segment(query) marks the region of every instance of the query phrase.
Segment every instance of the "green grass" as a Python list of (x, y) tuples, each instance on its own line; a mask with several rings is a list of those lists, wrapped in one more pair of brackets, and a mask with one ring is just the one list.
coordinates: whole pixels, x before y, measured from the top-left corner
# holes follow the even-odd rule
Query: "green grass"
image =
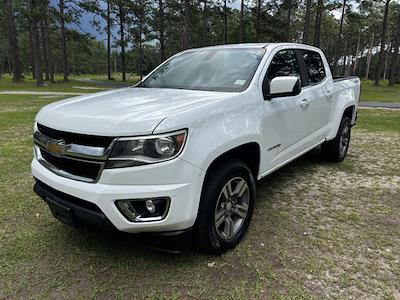
[[(102, 81), (109, 82), (108, 78), (107, 80), (107, 75), (91, 74), (85, 74), (80, 76), (80, 77), (84, 77), (93, 79), (98, 81)], [(126, 75), (126, 80), (129, 84), (130, 83), (134, 84), (138, 82), (140, 78), (138, 75), (129, 73), (127, 74)], [(112, 73), (112, 75), (113, 81), (118, 82), (122, 82), (122, 73)]]
[[(71, 75), (68, 82), (64, 82), (61, 75), (57, 75), (55, 78), (55, 83), (45, 82), (46, 86), (40, 87), (36, 87), (36, 81), (32, 79), (32, 75), (25, 75), (25, 78), (20, 82), (13, 82), (11, 77), (8, 75), (0, 77), (0, 91), (34, 91), (67, 92), (88, 93), (92, 93), (94, 90), (83, 89), (80, 87), (97, 87), (102, 89), (106, 89), (110, 88), (105, 84), (108, 82), (106, 75), (85, 74), (83, 75)], [(131, 74), (127, 74), (128, 83), (132, 84), (136, 83), (139, 79), (137, 75)], [(78, 81), (86, 78), (90, 78), (100, 82), (106, 82), (103, 86), (98, 83), (95, 84), (90, 82)], [(117, 84), (122, 82), (121, 74), (117, 73), (113, 75), (116, 80), (110, 81)]]
[(34, 91), (38, 92), (42, 91), (51, 92), (66, 92), (87, 93), (91, 93), (94, 91), (92, 90), (81, 89), (80, 87), (93, 87), (93, 84), (85, 82), (78, 81), (79, 77), (75, 77), (71, 76), (71, 79), (67, 82), (63, 82), (61, 77), (59, 76), (56, 77), (56, 83), (46, 82), (46, 86), (40, 87), (36, 87), (36, 81), (30, 76), (26, 76), (23, 81), (19, 82), (13, 82), (9, 76), (4, 76), (0, 78), (0, 91)]
[(39, 92), (43, 91), (50, 92), (65, 92), (88, 93), (92, 93), (94, 90), (85, 90), (78, 87), (90, 87), (94, 85), (84, 82), (80, 82), (76, 80), (71, 80), (67, 82), (59, 81), (54, 82), (56, 83), (46, 82), (46, 86), (41, 87), (37, 87), (35, 81), (31, 79), (27, 78), (20, 82), (13, 82), (7, 79), (1, 78), (0, 81), (0, 91), (32, 91)]
[(377, 132), (380, 131), (393, 131), (400, 132), (400, 110), (396, 110), (382, 109), (378, 110), (370, 109), (358, 109), (359, 116), (357, 122), (357, 127), (371, 131)]
[(388, 83), (386, 80), (380, 82), (380, 86), (374, 86), (373, 81), (369, 80), (361, 80), (361, 101), (368, 102), (400, 102), (400, 84), (397, 84), (393, 87), (388, 87)]
[[(35, 96), (0, 95), (0, 298), (65, 298), (76, 299), (99, 298), (174, 299), (249, 299), (372, 298), (396, 298), (399, 291), (400, 266), (398, 262), (400, 247), (400, 184), (399, 180), (400, 158), (400, 111), (361, 110), (358, 125), (354, 128), (351, 147), (346, 160), (340, 164), (323, 163), (317, 150), (312, 152), (265, 178), (257, 186), (257, 202), (251, 226), (246, 237), (236, 249), (217, 258), (192, 251), (179, 255), (171, 255), (151, 250), (139, 245), (132, 237), (108, 235), (91, 229), (75, 230), (54, 219), (45, 203), (32, 192), (33, 180), (30, 173), (30, 163), (32, 156), (32, 143), (31, 130), (34, 116), (43, 105), (56, 99), (46, 99)], [(210, 261), (216, 264), (209, 268)]]

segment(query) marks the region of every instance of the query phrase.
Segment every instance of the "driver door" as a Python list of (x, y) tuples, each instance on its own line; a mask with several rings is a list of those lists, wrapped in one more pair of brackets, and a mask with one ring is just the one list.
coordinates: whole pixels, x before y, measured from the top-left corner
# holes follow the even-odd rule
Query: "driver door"
[(273, 78), (280, 76), (296, 76), (300, 79), (302, 88), (306, 83), (304, 77), (301, 73), (299, 53), (292, 49), (285, 49), (277, 52), (273, 57), (268, 67), (263, 80), (263, 93), (266, 99), (264, 102), (264, 121), (263, 128), (264, 132), (265, 154), (267, 158), (266, 165), (266, 169), (271, 171), (280, 166), (305, 150), (307, 146), (304, 140), (309, 135), (307, 123), (309, 120), (308, 112), (309, 100), (312, 95), (308, 89), (302, 89), (299, 95), (273, 98), (268, 96), (270, 83)]

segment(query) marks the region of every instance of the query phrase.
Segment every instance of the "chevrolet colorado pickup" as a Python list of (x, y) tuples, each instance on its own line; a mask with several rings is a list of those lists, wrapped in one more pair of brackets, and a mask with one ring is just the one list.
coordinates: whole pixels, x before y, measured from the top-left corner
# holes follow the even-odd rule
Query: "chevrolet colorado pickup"
[(187, 50), (173, 56), (159, 66), (135, 86), (92, 94), (52, 103), (42, 108), (36, 116), (34, 127), (34, 156), (31, 166), (36, 181), (34, 190), (49, 206), (54, 216), (63, 222), (75, 226), (91, 224), (102, 228), (151, 236), (156, 247), (157, 241), (166, 240), (178, 245), (194, 242), (198, 248), (206, 252), (219, 253), (232, 249), (243, 238), (252, 217), (256, 192), (256, 181), (321, 144), (322, 157), (338, 163), (345, 158), (349, 145), (351, 128), (355, 123), (360, 92), (360, 81), (357, 77), (333, 78), (327, 60), (322, 51), (314, 47), (298, 44), (279, 43), (275, 44), (243, 44), (218, 46)]

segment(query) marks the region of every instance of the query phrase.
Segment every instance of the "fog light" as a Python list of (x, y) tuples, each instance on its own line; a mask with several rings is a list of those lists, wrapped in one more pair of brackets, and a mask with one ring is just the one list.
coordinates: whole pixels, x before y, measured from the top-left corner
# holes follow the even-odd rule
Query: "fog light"
[(156, 221), (164, 219), (167, 215), (170, 203), (170, 198), (166, 197), (161, 198), (145, 199), (135, 199), (119, 200), (115, 201), (115, 205), (125, 218), (132, 222), (137, 222)]
[(153, 214), (155, 212), (156, 208), (152, 200), (146, 200), (146, 207), (149, 213)]

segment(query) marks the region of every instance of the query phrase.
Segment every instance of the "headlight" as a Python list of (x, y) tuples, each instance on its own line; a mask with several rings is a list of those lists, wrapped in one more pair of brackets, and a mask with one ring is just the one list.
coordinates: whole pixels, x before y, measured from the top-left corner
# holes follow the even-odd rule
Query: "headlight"
[(175, 132), (166, 134), (127, 138), (120, 138), (114, 143), (108, 160), (104, 168), (118, 168), (142, 165), (156, 163), (172, 159), (178, 156), (183, 149), (186, 140), (187, 132), (186, 130), (182, 130)]

